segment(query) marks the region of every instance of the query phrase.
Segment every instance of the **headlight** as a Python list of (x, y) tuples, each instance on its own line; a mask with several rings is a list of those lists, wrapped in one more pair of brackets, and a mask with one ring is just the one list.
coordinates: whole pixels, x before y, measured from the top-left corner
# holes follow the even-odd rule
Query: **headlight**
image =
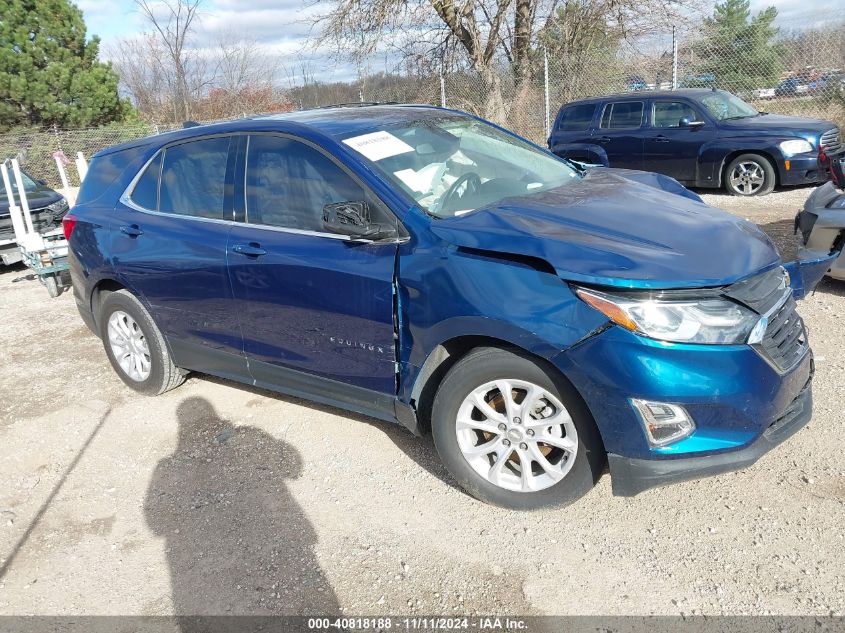
[(44, 209), (48, 211), (55, 217), (62, 215), (68, 211), (69, 207), (68, 203), (65, 198), (60, 198), (59, 200), (51, 204), (44, 208)]
[(629, 330), (654, 339), (674, 342), (708, 344), (745, 344), (761, 317), (748, 309), (721, 297), (691, 298), (655, 298), (652, 293), (611, 294), (578, 287), (575, 292), (584, 301), (607, 316), (615, 323)]
[(53, 203), (47, 206), (46, 208), (52, 211), (63, 211), (68, 209), (68, 204), (65, 198), (61, 198)]
[(781, 142), (779, 146), (783, 153), (789, 155), (812, 152), (813, 148), (812, 144), (805, 140), (799, 139), (789, 140)]

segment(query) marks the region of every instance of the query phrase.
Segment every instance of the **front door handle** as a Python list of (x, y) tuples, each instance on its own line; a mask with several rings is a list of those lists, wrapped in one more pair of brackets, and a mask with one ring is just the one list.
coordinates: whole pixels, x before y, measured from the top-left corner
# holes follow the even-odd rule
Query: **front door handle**
[(143, 234), (143, 232), (136, 223), (131, 225), (120, 226), (120, 231), (130, 237), (135, 238)]
[(262, 249), (258, 243), (254, 242), (251, 242), (247, 244), (235, 244), (231, 250), (236, 253), (251, 257), (258, 257), (266, 254), (266, 250)]
[(671, 141), (668, 137), (661, 135), (657, 135), (659, 136), (654, 137), (655, 142), (663, 143), (667, 143)]
[(611, 141), (611, 137), (607, 136), (602, 136), (597, 139), (598, 142), (603, 144)]

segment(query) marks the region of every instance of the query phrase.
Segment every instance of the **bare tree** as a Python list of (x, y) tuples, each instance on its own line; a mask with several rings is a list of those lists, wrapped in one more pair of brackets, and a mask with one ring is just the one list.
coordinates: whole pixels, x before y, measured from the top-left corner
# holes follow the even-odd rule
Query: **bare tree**
[(231, 96), (235, 102), (242, 91), (274, 87), (280, 66), (279, 61), (262, 50), (257, 40), (243, 37), (231, 31), (220, 33), (216, 41), (215, 60), (215, 86)]
[[(507, 110), (503, 96), (501, 68), (509, 67), (518, 93), (529, 86), (535, 72), (538, 46), (553, 27), (561, 32), (559, 20), (573, 12), (558, 13), (558, 9), (565, 0), (314, 0), (315, 5), (328, 7), (318, 21), (320, 42), (329, 41), (337, 51), (358, 56), (369, 56), (389, 39), (389, 45), (404, 51), (425, 49), (445, 60), (450, 50), (456, 50), (480, 78), (487, 96), (484, 115), (503, 122)], [(590, 17), (600, 16), (609, 21), (652, 21), (676, 17), (700, 0), (585, 0), (586, 4), (596, 3), (598, 9), (585, 11)], [(577, 12), (577, 18), (585, 12)]]
[[(192, 63), (198, 63), (198, 56), (186, 45), (188, 37), (192, 31), (202, 0), (158, 0), (154, 3), (147, 0), (134, 0), (138, 9), (151, 25), (159, 37), (173, 71), (173, 84), (176, 109), (175, 118), (186, 120), (192, 118), (191, 101), (191, 93), (197, 89), (197, 78), (204, 75), (203, 69), (191, 68)], [(193, 81), (188, 80), (193, 75)]]

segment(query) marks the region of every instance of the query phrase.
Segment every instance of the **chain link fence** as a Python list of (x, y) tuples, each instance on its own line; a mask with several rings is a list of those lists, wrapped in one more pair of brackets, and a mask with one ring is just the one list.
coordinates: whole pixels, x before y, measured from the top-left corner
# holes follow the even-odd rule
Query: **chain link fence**
[[(359, 80), (330, 84), (314, 83), (289, 89), (288, 98), (299, 109), (360, 101), (428, 103), (468, 111), (490, 119), (543, 145), (548, 135), (548, 127), (561, 105), (576, 99), (616, 92), (632, 92), (689, 87), (722, 88), (738, 95), (762, 111), (830, 119), (845, 128), (845, 18), (807, 15), (806, 22), (772, 34), (750, 30), (726, 33), (707, 21), (667, 29), (662, 27), (630, 37), (581, 39), (564, 47), (553, 40), (535, 49), (528, 81), (517, 82), (505, 62), (485, 76), (466, 67), (442, 62), (442, 73), (376, 73)], [(181, 127), (181, 123), (152, 124), (141, 123), (82, 130), (23, 131), (0, 135), (0, 158), (18, 156), (30, 174), (55, 186), (60, 182), (52, 154), (60, 150), (71, 162), (79, 151), (87, 158), (102, 148), (128, 140)], [(74, 168), (67, 169), (73, 185), (78, 179)]]

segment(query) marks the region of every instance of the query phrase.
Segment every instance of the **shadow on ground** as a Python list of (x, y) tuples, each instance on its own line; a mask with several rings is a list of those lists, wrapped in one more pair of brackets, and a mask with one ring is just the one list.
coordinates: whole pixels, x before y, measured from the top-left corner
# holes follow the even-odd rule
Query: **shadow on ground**
[(240, 389), (264, 397), (309, 408), (315, 411), (344, 417), (356, 422), (369, 424), (378, 428), (404, 453), (422, 468), (442, 482), (465, 494), (442, 464), (430, 434), (420, 437), (415, 436), (402, 426), (339, 408), (243, 384), (204, 374), (195, 374), (207, 381)]
[[(237, 427), (219, 416), (205, 398), (190, 397), (178, 405), (178, 444), (173, 454), (159, 461), (152, 477), (145, 502), (145, 516), (150, 529), (165, 539), (172, 588), (174, 613), (178, 616), (207, 615), (278, 614), (338, 614), (340, 608), (335, 594), (314, 553), (317, 534), (287, 488), (288, 482), (300, 476), (303, 461), (294, 447), (252, 426)], [(178, 620), (183, 631), (216, 630), (212, 623), (184, 616)]]

